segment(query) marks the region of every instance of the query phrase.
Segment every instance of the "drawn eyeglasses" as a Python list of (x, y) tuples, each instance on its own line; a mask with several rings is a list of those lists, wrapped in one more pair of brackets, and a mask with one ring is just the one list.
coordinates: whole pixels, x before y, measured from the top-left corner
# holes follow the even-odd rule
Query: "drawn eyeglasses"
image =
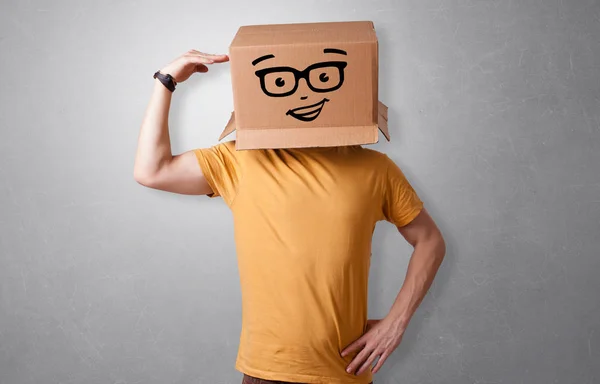
[(274, 97), (284, 97), (294, 94), (298, 87), (299, 80), (304, 78), (309, 88), (314, 92), (321, 93), (330, 92), (338, 89), (342, 86), (344, 79), (344, 69), (347, 65), (347, 62), (339, 61), (328, 61), (312, 64), (302, 71), (291, 67), (281, 66), (262, 69), (256, 71), (255, 74), (259, 77), (262, 90), (267, 96)]

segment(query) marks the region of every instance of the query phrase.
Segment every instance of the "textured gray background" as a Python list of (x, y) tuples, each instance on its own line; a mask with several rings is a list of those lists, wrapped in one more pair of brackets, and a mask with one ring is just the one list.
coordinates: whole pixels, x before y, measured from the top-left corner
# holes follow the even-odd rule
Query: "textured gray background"
[[(233, 369), (240, 328), (240, 296), (230, 214), (223, 202), (144, 189), (133, 180), (133, 161), (140, 124), (153, 86), (152, 73), (189, 49), (223, 53), (241, 24), (368, 19), (375, 21), (380, 41), (380, 98), (390, 106), (392, 142), (375, 145), (400, 164), (444, 232), (449, 252), (432, 289), (414, 318), (400, 347), (376, 377), (376, 383), (527, 383), (600, 383), (600, 59), (600, 1), (592, 0), (471, 1), (467, 0), (388, 1), (190, 1), (173, 3), (132, 1), (1, 1), (0, 22), (0, 384), (53, 383), (239, 383), (241, 375)], [(174, 96), (170, 124), (175, 152), (215, 144), (233, 105), (227, 64), (180, 85)], [(392, 226), (383, 222), (376, 230), (370, 289), (370, 315), (384, 316), (402, 283), (410, 249)]]

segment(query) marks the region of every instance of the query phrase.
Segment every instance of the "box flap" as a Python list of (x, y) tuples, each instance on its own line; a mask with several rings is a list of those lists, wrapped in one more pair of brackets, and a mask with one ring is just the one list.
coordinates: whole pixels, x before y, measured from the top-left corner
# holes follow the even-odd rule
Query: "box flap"
[(220, 141), (227, 136), (233, 132), (236, 128), (235, 118), (235, 114), (236, 113), (232, 112), (229, 120), (225, 128), (221, 134), (219, 138), (219, 142)]
[(379, 129), (383, 134), (387, 140), (388, 141), (390, 141), (390, 137), (388, 129), (388, 107), (380, 101), (378, 103), (378, 123)]
[[(390, 137), (388, 129), (388, 107), (380, 101), (378, 103), (378, 125), (379, 129), (388, 141), (390, 141)], [(230, 134), (236, 130), (235, 113), (236, 112), (232, 112), (229, 120), (225, 128), (219, 137), (219, 141), (220, 141)]]
[(237, 131), (236, 150), (254, 149), (302, 148), (315, 147), (331, 147), (370, 144), (378, 142), (378, 129), (376, 124), (369, 126), (351, 126), (331, 127), (309, 128), (289, 128), (280, 130), (266, 129), (257, 129), (241, 130)]

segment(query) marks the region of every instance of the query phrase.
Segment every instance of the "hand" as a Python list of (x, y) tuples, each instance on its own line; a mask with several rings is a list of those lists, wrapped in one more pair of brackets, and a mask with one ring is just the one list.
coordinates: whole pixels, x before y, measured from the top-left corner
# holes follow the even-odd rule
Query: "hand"
[(220, 63), (229, 61), (229, 57), (223, 54), (219, 55), (203, 53), (196, 50), (189, 50), (189, 51), (176, 59), (159, 71), (164, 74), (170, 74), (178, 84), (186, 80), (195, 72), (207, 72), (208, 70), (207, 64)]
[(367, 320), (367, 328), (364, 334), (344, 349), (341, 354), (344, 357), (350, 354), (358, 352), (347, 368), (347, 372), (359, 375), (372, 366), (375, 359), (380, 356), (375, 366), (372, 370), (373, 375), (379, 370), (387, 358), (397, 347), (400, 343), (404, 334), (404, 330), (399, 331), (397, 325), (396, 326), (390, 318)]

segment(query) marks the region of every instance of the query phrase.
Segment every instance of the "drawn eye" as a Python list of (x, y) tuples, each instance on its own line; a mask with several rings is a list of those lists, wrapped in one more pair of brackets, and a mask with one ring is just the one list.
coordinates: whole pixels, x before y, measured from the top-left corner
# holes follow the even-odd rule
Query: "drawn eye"
[(293, 72), (283, 71), (279, 71), (277, 72), (269, 73), (265, 75), (263, 80), (264, 84), (265, 90), (273, 94), (284, 94), (293, 91), (295, 84), (295, 78)]
[(341, 69), (334, 66), (327, 66), (325, 67), (317, 68), (309, 72), (309, 77), (311, 86), (315, 89), (319, 91), (328, 91), (335, 87), (339, 86), (342, 81), (342, 76)]

